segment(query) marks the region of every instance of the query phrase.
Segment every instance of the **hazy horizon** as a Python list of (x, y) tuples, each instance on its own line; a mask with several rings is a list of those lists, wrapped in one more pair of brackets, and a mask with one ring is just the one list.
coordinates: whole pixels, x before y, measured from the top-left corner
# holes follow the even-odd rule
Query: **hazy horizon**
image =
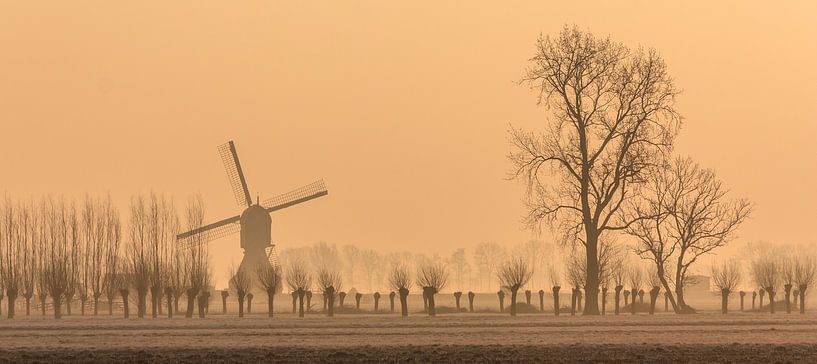
[[(280, 248), (309, 245), (319, 241), (392, 251), (412, 250), (448, 255), (453, 249), (491, 240), (509, 247), (536, 236), (521, 225), (523, 186), (506, 180), (509, 124), (535, 130), (545, 119), (546, 109), (536, 105), (536, 94), (518, 83), (540, 33), (554, 35), (567, 23), (631, 46), (652, 47), (662, 54), (681, 93), (676, 106), (685, 119), (675, 150), (716, 171), (735, 197), (747, 197), (755, 203), (754, 215), (738, 230), (739, 240), (722, 252), (734, 252), (741, 243), (760, 240), (796, 244), (816, 243), (810, 229), (817, 197), (817, 144), (817, 24), (813, 20), (817, 4), (805, 1), (781, 4), (702, 2), (675, 4), (639, 2), (620, 4), (585, 2), (566, 4), (516, 3), (514, 8), (478, 1), (467, 8), (434, 2), (341, 4), (336, 2), (224, 4), (142, 2), (131, 4), (92, 1), (64, 3), (0, 3), (0, 80), (0, 117), (4, 130), (2, 191), (15, 197), (61, 194), (78, 197), (110, 193), (124, 218), (131, 195), (153, 191), (174, 196), (180, 212), (189, 194), (201, 193), (207, 203), (208, 222), (239, 214), (215, 146), (234, 139), (252, 197), (268, 198), (324, 177), (330, 195), (273, 215), (273, 240)], [(242, 259), (237, 235), (211, 243), (218, 282), (224, 282), (228, 263)]]

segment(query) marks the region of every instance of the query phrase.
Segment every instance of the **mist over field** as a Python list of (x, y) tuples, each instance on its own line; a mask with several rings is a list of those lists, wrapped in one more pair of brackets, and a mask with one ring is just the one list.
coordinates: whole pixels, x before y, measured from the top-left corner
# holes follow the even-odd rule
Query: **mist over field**
[(817, 362), (817, 242), (811, 229), (817, 197), (817, 67), (817, 6), (811, 2), (615, 3), (382, 2), (233, 3), (81, 1), (0, 3), (0, 128), (5, 139), (0, 145), (0, 361), (19, 362), (775, 362)]

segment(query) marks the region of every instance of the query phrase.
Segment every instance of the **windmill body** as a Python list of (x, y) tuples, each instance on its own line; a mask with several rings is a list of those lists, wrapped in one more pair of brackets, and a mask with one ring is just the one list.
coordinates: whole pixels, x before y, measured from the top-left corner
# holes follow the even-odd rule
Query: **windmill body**
[(198, 244), (203, 244), (216, 239), (240, 232), (240, 246), (245, 252), (239, 269), (254, 275), (258, 268), (267, 265), (278, 266), (277, 255), (271, 237), (272, 212), (296, 205), (328, 194), (322, 179), (300, 188), (263, 201), (257, 201), (253, 205), (233, 141), (231, 141), (218, 148), (237, 202), (244, 210), (238, 215), (220, 221), (196, 228), (190, 231), (177, 235), (177, 240), (186, 247)]

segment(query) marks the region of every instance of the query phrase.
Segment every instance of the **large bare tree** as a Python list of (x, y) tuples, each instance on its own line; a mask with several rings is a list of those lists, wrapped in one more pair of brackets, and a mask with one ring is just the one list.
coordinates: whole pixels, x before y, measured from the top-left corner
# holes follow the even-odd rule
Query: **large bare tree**
[(557, 37), (539, 36), (537, 49), (522, 81), (538, 92), (539, 101), (551, 111), (545, 132), (533, 132), (512, 128), (510, 138), (514, 148), (509, 157), (514, 166), (513, 177), (526, 180), (528, 188), (528, 205), (527, 224), (537, 229), (544, 221), (559, 229), (567, 243), (581, 243), (585, 247), (587, 276), (585, 315), (599, 315), (598, 299), (599, 281), (598, 246), (599, 236), (607, 230), (622, 230), (634, 221), (622, 218), (622, 207), (645, 178), (650, 166), (658, 164), (663, 153), (670, 149), (680, 123), (680, 118), (673, 107), (677, 92), (664, 61), (655, 50), (632, 50), (608, 38), (600, 38), (574, 27), (565, 27)]
[[(188, 246), (180, 247), (186, 253), (181, 261), (184, 262), (185, 283), (186, 289), (187, 305), (185, 317), (192, 318), (194, 311), (196, 300), (208, 287), (210, 271), (209, 260), (209, 253), (207, 245), (202, 234), (194, 234), (188, 241)], [(205, 218), (205, 204), (200, 194), (193, 197), (190, 197), (186, 206), (186, 229), (190, 231), (201, 228), (204, 224)], [(204, 313), (200, 308), (200, 316)]]
[(655, 168), (644, 188), (641, 199), (633, 202), (631, 212), (634, 221), (625, 232), (637, 239), (636, 251), (642, 258), (650, 260), (656, 265), (658, 276), (666, 292), (675, 292), (668, 296), (676, 313), (690, 313), (695, 311), (684, 301), (684, 288), (689, 277), (689, 268), (701, 257), (727, 244), (734, 239), (737, 228), (749, 217), (752, 207), (747, 199), (730, 200), (727, 196), (728, 190), (711, 170), (703, 168), (688, 158), (676, 157), (661, 167)]
[(156, 318), (160, 310), (162, 293), (165, 286), (169, 286), (170, 268), (172, 264), (173, 249), (176, 249), (175, 236), (178, 231), (178, 220), (173, 202), (165, 197), (151, 193), (146, 213), (145, 225), (148, 249), (148, 266), (150, 286), (152, 318)]
[(7, 318), (15, 318), (15, 303), (22, 287), (23, 279), (23, 273), (26, 268), (23, 260), (26, 247), (26, 240), (27, 232), (28, 216), (23, 207), (15, 204), (7, 195), (0, 211), (2, 211), (2, 221), (0, 221), (0, 251), (2, 255), (0, 259), (0, 279), (1, 285), (5, 290), (8, 303)]

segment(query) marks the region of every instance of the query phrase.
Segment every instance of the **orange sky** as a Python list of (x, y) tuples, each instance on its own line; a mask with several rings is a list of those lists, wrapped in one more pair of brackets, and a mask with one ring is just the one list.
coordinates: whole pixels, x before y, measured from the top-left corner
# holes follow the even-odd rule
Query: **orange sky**
[[(180, 208), (187, 194), (199, 192), (205, 196), (211, 221), (241, 212), (235, 204), (215, 146), (234, 139), (253, 195), (268, 197), (325, 177), (330, 196), (274, 214), (273, 239), (282, 246), (310, 244), (319, 240), (391, 251), (408, 249), (447, 254), (455, 247), (470, 247), (484, 240), (511, 245), (532, 236), (520, 227), (522, 188), (505, 180), (508, 123), (530, 128), (541, 126), (545, 113), (529, 90), (516, 85), (540, 32), (555, 34), (567, 22), (633, 46), (655, 47), (663, 54), (682, 92), (677, 105), (685, 120), (677, 150), (716, 170), (737, 196), (747, 196), (757, 204), (753, 218), (740, 231), (741, 241), (762, 240), (811, 244), (817, 198), (817, 11), (815, 2), (628, 2), (515, 2), (512, 8), (497, 2), (381, 1), (243, 2), (159, 1), (0, 1), (0, 110), (2, 170), (0, 189), (14, 195), (105, 193), (109, 190), (124, 213), (130, 195), (152, 189), (177, 196)], [(241, 257), (237, 237), (212, 244), (218, 269)]]

